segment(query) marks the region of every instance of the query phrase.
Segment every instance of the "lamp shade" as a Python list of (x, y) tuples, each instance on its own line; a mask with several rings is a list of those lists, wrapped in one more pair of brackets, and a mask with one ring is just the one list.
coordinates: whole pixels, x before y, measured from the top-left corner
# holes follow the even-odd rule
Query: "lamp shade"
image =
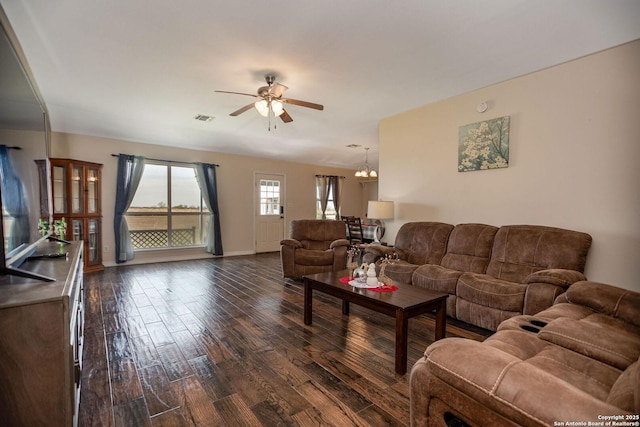
[(278, 100), (272, 100), (270, 104), (272, 110), (275, 116), (279, 116), (283, 114), (284, 110), (282, 102)]
[(368, 201), (368, 218), (375, 219), (394, 219), (394, 201)]
[(254, 105), (259, 114), (263, 116), (263, 117), (267, 117), (269, 112), (269, 106), (267, 101), (263, 99), (262, 100), (255, 102)]

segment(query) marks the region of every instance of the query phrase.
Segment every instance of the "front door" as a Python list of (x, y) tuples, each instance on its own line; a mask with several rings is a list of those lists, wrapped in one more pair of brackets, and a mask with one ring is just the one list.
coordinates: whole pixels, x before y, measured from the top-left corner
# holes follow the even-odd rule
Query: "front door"
[(270, 174), (264, 174), (260, 173), (256, 175), (255, 185), (256, 191), (255, 233), (256, 237), (256, 253), (280, 251), (280, 242), (284, 237), (284, 175)]

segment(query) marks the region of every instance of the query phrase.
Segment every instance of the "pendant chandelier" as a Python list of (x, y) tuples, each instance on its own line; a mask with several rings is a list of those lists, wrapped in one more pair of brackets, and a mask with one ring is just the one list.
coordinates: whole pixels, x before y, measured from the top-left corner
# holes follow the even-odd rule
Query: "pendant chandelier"
[(363, 168), (362, 168), (355, 173), (355, 177), (360, 178), (372, 178), (377, 179), (378, 175), (375, 169), (370, 168), (368, 164), (368, 153), (369, 147), (365, 147), (365, 162)]

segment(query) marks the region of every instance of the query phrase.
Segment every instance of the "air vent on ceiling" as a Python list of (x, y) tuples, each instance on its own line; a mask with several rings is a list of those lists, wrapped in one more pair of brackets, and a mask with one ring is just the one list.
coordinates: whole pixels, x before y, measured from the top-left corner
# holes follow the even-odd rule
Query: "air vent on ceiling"
[(206, 122), (212, 121), (214, 118), (215, 117), (199, 114), (197, 114), (194, 118), (197, 120), (201, 121)]
[(350, 144), (345, 147), (350, 148), (357, 148), (362, 146), (359, 144)]

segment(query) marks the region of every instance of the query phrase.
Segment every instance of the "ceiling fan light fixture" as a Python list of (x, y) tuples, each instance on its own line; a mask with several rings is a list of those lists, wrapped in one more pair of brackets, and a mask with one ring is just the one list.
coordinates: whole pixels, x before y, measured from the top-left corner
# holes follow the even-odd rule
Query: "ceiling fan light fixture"
[(272, 110), (274, 115), (277, 117), (283, 114), (284, 112), (283, 104), (281, 101), (277, 100), (272, 100), (270, 104)]
[(254, 103), (254, 105), (259, 114), (264, 117), (268, 117), (269, 111), (269, 107), (268, 102), (264, 99), (263, 99)]

